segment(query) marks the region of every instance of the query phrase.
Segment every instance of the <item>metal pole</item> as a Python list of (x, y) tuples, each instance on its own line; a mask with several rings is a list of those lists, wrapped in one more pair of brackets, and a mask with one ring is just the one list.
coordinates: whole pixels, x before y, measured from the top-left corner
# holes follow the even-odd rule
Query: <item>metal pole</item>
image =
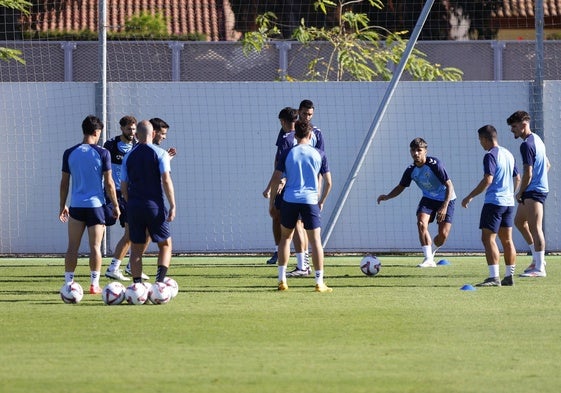
[[(107, 34), (106, 30), (107, 26), (107, 9), (106, 0), (99, 0), (98, 5), (99, 16), (98, 21), (98, 41), (99, 46), (98, 49), (99, 79), (97, 84), (96, 103), (98, 116), (102, 121), (105, 126), (102, 132), (101, 139), (102, 145), (107, 139)], [(102, 255), (107, 255), (107, 241), (108, 233), (107, 230), (102, 243)]]
[(362, 167), (364, 161), (367, 154), (391, 99), (403, 72), (407, 61), (417, 41), (423, 26), (426, 21), (434, 0), (427, 0), (424, 5), (415, 27), (408, 42), (403, 55), (397, 67), (387, 88), (384, 96), (368, 132), (350, 173), (346, 181), (341, 194), (324, 232), (322, 241), (324, 248), (328, 242), (353, 185)]
[(544, 73), (544, 7), (543, 0), (536, 0), (535, 7), (535, 29), (536, 33), (535, 48), (536, 57), (535, 68), (535, 77), (531, 94), (530, 111), (534, 120), (532, 130), (543, 139), (544, 137), (544, 128), (543, 119), (544, 115), (543, 110), (543, 95)]

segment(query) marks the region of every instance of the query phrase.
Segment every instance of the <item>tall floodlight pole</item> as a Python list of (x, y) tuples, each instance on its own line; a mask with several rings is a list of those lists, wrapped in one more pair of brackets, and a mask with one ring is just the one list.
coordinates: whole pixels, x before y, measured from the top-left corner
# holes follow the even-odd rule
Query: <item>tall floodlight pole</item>
[[(106, 0), (99, 0), (98, 5), (99, 16), (98, 19), (98, 54), (99, 76), (98, 82), (96, 88), (96, 109), (98, 117), (100, 118), (105, 126), (102, 132), (101, 139), (103, 144), (107, 139), (107, 34), (106, 30), (107, 24), (107, 9)], [(107, 255), (107, 231), (102, 243), (102, 255)]]
[(409, 58), (416, 43), (434, 2), (434, 0), (427, 0), (424, 5), (415, 27), (407, 44), (403, 55), (398, 65), (386, 90), (385, 94), (374, 118), (350, 173), (347, 179), (328, 223), (323, 234), (322, 244), (325, 248), (347, 200), (353, 185), (361, 169), (367, 154), (391, 99), (393, 95)]
[[(98, 53), (99, 77), (97, 87), (97, 109), (98, 115), (105, 125), (106, 124), (107, 116), (107, 31), (106, 33), (107, 9), (106, 0), (99, 0), (98, 5), (99, 16), (98, 21)], [(107, 135), (107, 127), (104, 127), (102, 134), (102, 142), (105, 142)]]
[(532, 86), (530, 108), (534, 122), (532, 129), (543, 139), (544, 137), (544, 119), (543, 101), (544, 67), (544, 7), (543, 0), (536, 0), (535, 5), (535, 29), (536, 33), (535, 48), (535, 75), (534, 82)]

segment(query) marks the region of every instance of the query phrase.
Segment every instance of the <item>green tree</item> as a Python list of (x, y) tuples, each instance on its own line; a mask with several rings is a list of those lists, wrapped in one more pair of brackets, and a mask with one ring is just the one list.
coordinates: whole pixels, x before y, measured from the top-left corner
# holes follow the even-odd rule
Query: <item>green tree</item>
[[(3, 7), (15, 10), (27, 15), (29, 12), (29, 8), (33, 5), (29, 1), (23, 0), (0, 0), (0, 7)], [(22, 53), (18, 50), (2, 47), (0, 47), (0, 60), (7, 61), (11, 60), (15, 60), (25, 65), (25, 60), (21, 57)]]
[[(350, 6), (363, 0), (317, 0), (314, 4), (315, 10), (333, 18), (335, 22), (331, 28), (308, 26), (303, 18), (299, 26), (292, 34), (292, 39), (304, 44), (300, 55), (308, 56), (306, 80), (347, 80), (370, 81), (378, 79), (389, 80), (392, 76), (392, 65), (398, 64), (408, 43), (403, 37), (407, 31), (391, 32), (378, 26), (370, 26), (370, 21), (366, 14), (353, 12)], [(456, 81), (461, 80), (463, 72), (456, 68), (443, 68), (426, 60), (426, 55), (421, 51), (414, 49), (404, 69), (414, 80), (432, 81), (437, 80)], [(242, 41), (245, 54), (253, 51), (260, 52), (267, 47), (272, 41), (279, 40), (280, 32), (274, 13), (269, 12), (258, 16), (256, 20), (257, 30), (245, 34)], [(380, 9), (384, 6), (381, 0), (368, 0), (370, 6)]]
[(125, 33), (132, 33), (135, 35), (143, 37), (158, 38), (162, 36), (168, 36), (167, 25), (164, 15), (158, 12), (153, 15), (148, 11), (144, 11), (139, 14), (133, 15), (125, 24)]

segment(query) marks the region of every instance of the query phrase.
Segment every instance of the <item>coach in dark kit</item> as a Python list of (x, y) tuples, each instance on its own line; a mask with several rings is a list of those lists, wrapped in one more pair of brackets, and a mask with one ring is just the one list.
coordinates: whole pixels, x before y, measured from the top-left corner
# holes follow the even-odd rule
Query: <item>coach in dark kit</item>
[[(174, 193), (174, 188), (170, 172), (170, 157), (166, 151), (152, 143), (154, 134), (153, 127), (149, 121), (143, 120), (137, 125), (137, 133), (138, 145), (124, 157), (121, 178), (121, 189), (123, 196), (127, 202), (129, 231), (131, 243), (131, 254), (130, 259), (133, 282), (142, 282), (142, 256), (148, 233), (152, 240), (158, 244), (159, 252), (158, 256), (156, 282), (162, 282), (166, 276), (170, 264), (172, 251), (172, 240), (170, 230), (170, 222), (174, 220), (176, 213), (176, 207)], [(169, 205), (169, 211), (164, 202), (164, 192)]]

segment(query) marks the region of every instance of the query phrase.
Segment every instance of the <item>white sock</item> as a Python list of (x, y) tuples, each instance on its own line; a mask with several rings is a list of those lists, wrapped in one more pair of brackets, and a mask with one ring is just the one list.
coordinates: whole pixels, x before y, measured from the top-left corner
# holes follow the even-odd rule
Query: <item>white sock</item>
[(497, 264), (495, 265), (488, 265), (489, 271), (489, 277), (491, 278), (495, 278), (499, 277), (499, 265)]
[(108, 268), (108, 271), (114, 272), (118, 270), (119, 269), (121, 264), (121, 260), (114, 258), (112, 258), (111, 262)]
[(426, 246), (422, 246), (423, 254), (425, 259), (433, 259), (432, 248), (431, 244)]
[(91, 271), (90, 274), (91, 285), (98, 286), (99, 286), (100, 272), (98, 271)]
[(435, 246), (433, 251), (432, 252), (433, 259), (436, 253), (440, 248), (440, 246), (436, 247), (438, 246)]
[(278, 281), (281, 282), (286, 282), (286, 266), (283, 266), (279, 265), (278, 268)]
[(534, 264), (536, 259), (535, 255), (536, 251), (535, 250), (534, 244), (529, 244), (528, 246), (530, 250), (532, 257), (532, 261)]
[(315, 283), (318, 284), (323, 284), (323, 270), (316, 270), (315, 273)]
[(516, 265), (506, 265), (505, 276), (505, 277), (512, 276), (514, 275), (515, 271), (515, 269)]
[(535, 269), (540, 271), (544, 271), (544, 269), (545, 251), (535, 251), (534, 256), (535, 254), (534, 264), (535, 262)]
[(74, 280), (74, 272), (65, 272), (65, 281), (67, 285), (71, 284)]
[(300, 270), (305, 270), (306, 259), (305, 256), (305, 252), (298, 252), (300, 253), (296, 253), (297, 264), (297, 268)]

